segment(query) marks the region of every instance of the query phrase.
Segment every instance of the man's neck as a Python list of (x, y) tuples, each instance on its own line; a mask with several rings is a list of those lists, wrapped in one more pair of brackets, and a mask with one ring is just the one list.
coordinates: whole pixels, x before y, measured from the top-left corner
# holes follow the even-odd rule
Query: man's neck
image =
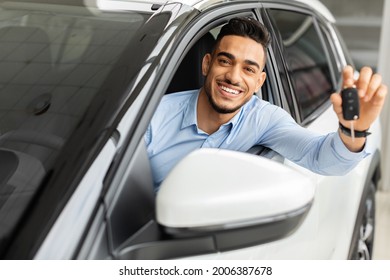
[(215, 111), (209, 102), (208, 98), (202, 88), (199, 94), (197, 105), (197, 118), (198, 128), (210, 135), (218, 130), (220, 126), (230, 121), (237, 113), (236, 112), (229, 114), (222, 114)]

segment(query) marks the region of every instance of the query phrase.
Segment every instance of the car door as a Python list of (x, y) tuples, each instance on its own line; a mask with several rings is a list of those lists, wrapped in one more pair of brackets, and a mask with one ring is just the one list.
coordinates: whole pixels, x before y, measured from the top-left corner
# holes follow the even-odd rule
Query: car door
[[(113, 175), (113, 184), (118, 186), (111, 190), (107, 194), (109, 234), (112, 256), (119, 259), (158, 259), (188, 257), (194, 256), (208, 258), (218, 256), (210, 236), (202, 236), (191, 238), (176, 238), (166, 234), (156, 220), (154, 214), (154, 193), (150, 193), (152, 182), (146, 183), (143, 188), (138, 188), (138, 190), (130, 189), (129, 185), (133, 185), (140, 173), (147, 176), (148, 164), (144, 145), (140, 142), (138, 148), (139, 157), (131, 160), (125, 156), (118, 166), (118, 172), (141, 164), (142, 168), (133, 170), (129, 173), (124, 172), (122, 176)], [(202, 78), (200, 67), (202, 56), (192, 52), (193, 47), (206, 44), (209, 37), (215, 35), (221, 25), (236, 16), (249, 16), (256, 19), (256, 14), (251, 4), (238, 5), (232, 4), (225, 4), (197, 15), (193, 13), (192, 24), (180, 28), (175, 35), (176, 40), (171, 41), (172, 47), (167, 52), (171, 52), (163, 65), (164, 70), (161, 74), (160, 79), (153, 82), (153, 78), (148, 80), (155, 85), (149, 89), (152, 93), (153, 98), (157, 101), (167, 92), (192, 89), (201, 86)], [(136, 215), (144, 216), (143, 226), (134, 228), (134, 230), (126, 230), (122, 228), (132, 228), (134, 225), (126, 225), (126, 214), (135, 216), (131, 213), (140, 213)], [(196, 62), (193, 58), (188, 61), (186, 55), (192, 53), (196, 55)], [(152, 111), (154, 105), (150, 105), (148, 110)], [(190, 63), (190, 67), (183, 66)], [(180, 66), (176, 61), (181, 61)], [(199, 70), (193, 72), (193, 68)], [(192, 83), (198, 79), (198, 83)]]
[[(318, 234), (318, 207), (313, 205), (307, 217), (295, 232), (289, 236), (279, 240), (259, 245), (248, 246), (233, 250), (222, 251), (217, 254), (200, 254), (187, 257), (194, 259), (249, 259), (287, 259), (316, 258), (317, 252), (313, 250), (315, 239), (310, 238)], [(267, 72), (267, 80), (262, 89), (261, 97), (283, 108), (295, 116), (297, 113), (294, 105), (294, 101), (289, 94), (284, 94), (285, 91), (290, 91), (288, 76), (283, 65), (277, 65), (283, 62), (280, 57), (280, 52), (276, 49), (276, 45), (272, 45), (268, 51), (268, 60), (265, 71)], [(262, 17), (260, 13), (261, 5), (254, 7), (253, 3), (250, 5), (234, 5), (234, 3), (224, 4), (224, 7), (218, 7), (218, 10), (213, 10), (198, 18), (198, 22), (187, 32), (188, 36), (194, 36), (193, 40), (196, 41), (197, 37), (191, 34), (204, 34), (208, 32), (215, 33), (219, 26), (225, 23), (231, 18), (237, 16), (248, 16), (263, 21)], [(283, 160), (278, 157), (279, 162)], [(271, 26), (267, 23), (268, 27)]]

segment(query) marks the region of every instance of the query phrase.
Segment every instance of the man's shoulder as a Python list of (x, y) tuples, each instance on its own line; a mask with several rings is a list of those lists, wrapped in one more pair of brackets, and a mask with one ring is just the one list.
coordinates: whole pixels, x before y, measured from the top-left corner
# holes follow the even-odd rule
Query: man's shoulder
[(193, 95), (194, 97), (194, 94), (197, 94), (198, 90), (188, 90), (190, 91), (185, 91), (172, 93), (164, 95), (161, 102), (161, 105), (166, 104), (164, 105), (170, 104), (179, 105), (179, 103), (188, 102)]
[(195, 102), (196, 97), (198, 90), (193, 90), (189, 91), (186, 91), (173, 93), (165, 95), (163, 97), (155, 113), (156, 118), (160, 119), (162, 118), (166, 119), (171, 117), (169, 116), (174, 116), (184, 111), (188, 107), (191, 102)]
[(257, 110), (261, 109), (276, 110), (274, 109), (280, 108), (279, 107), (273, 104), (272, 104), (268, 101), (262, 99), (255, 95), (254, 94), (248, 103), (247, 102), (247, 107), (251, 110)]
[(285, 110), (278, 106), (260, 98), (256, 96), (253, 96), (249, 102), (246, 105), (244, 109), (245, 115), (249, 118), (258, 118), (262, 119), (267, 118), (274, 119), (278, 119), (286, 117), (290, 117), (290, 116)]

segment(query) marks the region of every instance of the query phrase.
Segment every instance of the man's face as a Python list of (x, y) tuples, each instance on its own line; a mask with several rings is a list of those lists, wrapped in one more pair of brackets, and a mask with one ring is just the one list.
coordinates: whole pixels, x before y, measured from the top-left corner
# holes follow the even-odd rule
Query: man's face
[(224, 114), (228, 114), (233, 113), (240, 109), (252, 96), (254, 92), (258, 91), (264, 82), (266, 75), (262, 70), (265, 58), (264, 50), (261, 44), (249, 38), (238, 36), (229, 35), (222, 38), (222, 39), (212, 55), (208, 54), (203, 58), (202, 71), (206, 78), (204, 90), (212, 107), (219, 113)]

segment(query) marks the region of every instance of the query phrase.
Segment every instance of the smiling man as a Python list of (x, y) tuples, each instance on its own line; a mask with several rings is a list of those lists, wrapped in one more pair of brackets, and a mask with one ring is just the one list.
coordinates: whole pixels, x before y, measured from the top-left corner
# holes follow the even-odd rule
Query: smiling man
[[(375, 120), (381, 111), (388, 88), (381, 83), (380, 75), (372, 73), (371, 69), (363, 68), (357, 81), (353, 79), (353, 67), (346, 67), (343, 73), (344, 87), (357, 86), (361, 105), (360, 118), (354, 122), (355, 129), (363, 136), (353, 140), (350, 135), (346, 134), (350, 126), (350, 122), (343, 119), (342, 114), (341, 98), (339, 94), (333, 94), (331, 100), (339, 121), (346, 129), (324, 135), (317, 134), (298, 125), (286, 111), (263, 100), (254, 95), (264, 83), (266, 76), (264, 69), (266, 58), (266, 49), (270, 40), (270, 35), (264, 26), (255, 20), (244, 18), (234, 18), (220, 30), (213, 52), (204, 56), (202, 63), (202, 71), (206, 79), (202, 89), (171, 94), (164, 96), (145, 134), (145, 140), (151, 164), (155, 184), (157, 188), (177, 162), (195, 149), (207, 147), (227, 149), (245, 152), (255, 145), (262, 145), (274, 150), (286, 158), (317, 173), (327, 175), (342, 175), (352, 169), (358, 162), (369, 154), (365, 149), (366, 134), (361, 131), (366, 131)], [(235, 172), (233, 168), (226, 172)]]
[(229, 121), (241, 108), (246, 103), (253, 97), (254, 92), (257, 92), (265, 81), (266, 75), (263, 71), (265, 63), (265, 49), (269, 40), (268, 36), (256, 38), (256, 42), (252, 38), (235, 35), (225, 35), (221, 32), (219, 42), (213, 54), (206, 54), (203, 60), (202, 67), (203, 74), (206, 78), (205, 85), (201, 90), (197, 105), (198, 113), (198, 126), (204, 131), (210, 134), (218, 130), (221, 125)]

